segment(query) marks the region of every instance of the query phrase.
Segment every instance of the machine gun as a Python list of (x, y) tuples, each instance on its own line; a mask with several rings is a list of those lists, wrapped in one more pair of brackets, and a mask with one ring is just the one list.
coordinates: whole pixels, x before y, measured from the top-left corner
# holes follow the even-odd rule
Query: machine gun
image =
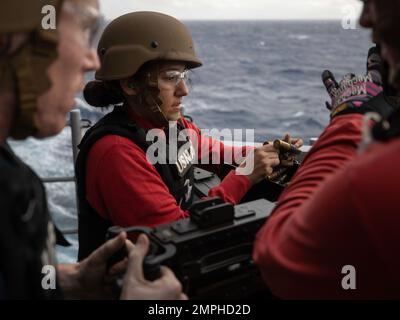
[[(145, 279), (154, 280), (160, 277), (160, 265), (165, 265), (171, 268), (182, 283), (184, 292), (192, 299), (231, 299), (259, 297), (269, 296), (269, 292), (264, 283), (257, 268), (254, 264), (252, 258), (252, 249), (256, 233), (265, 222), (274, 206), (272, 202), (262, 199), (235, 206), (223, 202), (219, 197), (196, 202), (190, 209), (190, 218), (183, 219), (172, 223), (161, 225), (155, 228), (134, 227), (130, 228), (111, 227), (108, 231), (107, 239), (114, 237), (123, 231), (132, 234), (145, 233), (149, 238), (151, 243), (149, 252), (145, 258), (143, 264)], [(119, 255), (116, 260), (122, 259)]]
[[(252, 187), (242, 199), (242, 203), (248, 202), (259, 199), (266, 199), (272, 202), (276, 202), (283, 190), (287, 186), (300, 165), (300, 162), (305, 155), (304, 153), (293, 145), (281, 140), (276, 140), (274, 141), (267, 141), (263, 144), (270, 144), (274, 145), (275, 149), (279, 151), (279, 156), (281, 164), (278, 167), (274, 168), (274, 172), (267, 178)], [(208, 196), (208, 191), (221, 183), (221, 179), (216, 174), (197, 167), (195, 167), (194, 176), (194, 194), (197, 199)], [(225, 177), (231, 170), (235, 170), (235, 166), (224, 164), (221, 171), (221, 178)]]

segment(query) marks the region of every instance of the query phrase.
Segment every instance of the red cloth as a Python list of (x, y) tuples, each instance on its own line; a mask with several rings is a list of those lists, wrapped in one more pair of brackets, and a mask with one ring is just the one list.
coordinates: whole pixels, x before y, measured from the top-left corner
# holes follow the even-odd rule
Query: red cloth
[[(400, 226), (398, 186), (400, 182), (400, 170), (395, 166), (400, 156), (400, 140), (397, 139), (387, 144), (374, 144), (366, 154), (358, 156), (356, 151), (360, 139), (361, 115), (346, 115), (335, 118), (325, 131), (310, 152), (288, 188), (280, 198), (272, 216), (258, 233), (253, 254), (254, 259), (261, 270), (264, 279), (275, 295), (281, 298), (400, 298)], [(347, 265), (354, 266), (356, 273), (356, 290), (343, 290), (341, 281), (349, 272), (342, 274), (342, 268)]]
[[(132, 225), (153, 226), (174, 221), (188, 216), (188, 212), (184, 211), (180, 208), (164, 183), (156, 169), (147, 161), (146, 156), (142, 149), (128, 139), (115, 135), (108, 135), (97, 141), (88, 154), (86, 183), (87, 189), (87, 199), (90, 204), (102, 217), (110, 220), (115, 224), (123, 227)], [(226, 202), (237, 204), (250, 188), (249, 178), (230, 172), (220, 185), (210, 190), (209, 197), (219, 196)], [(204, 149), (207, 156), (211, 156), (210, 152), (213, 144), (220, 143), (220, 151), (216, 156), (221, 159), (223, 164), (225, 148), (224, 144), (209, 137), (201, 136), (198, 127), (182, 118), (181, 122), (185, 128), (193, 129), (200, 142), (200, 150)], [(132, 114), (133, 118), (144, 128), (152, 128), (153, 126), (142, 118)], [(209, 165), (205, 168), (219, 174), (220, 165)], [(234, 148), (233, 152), (243, 153), (244, 148)]]

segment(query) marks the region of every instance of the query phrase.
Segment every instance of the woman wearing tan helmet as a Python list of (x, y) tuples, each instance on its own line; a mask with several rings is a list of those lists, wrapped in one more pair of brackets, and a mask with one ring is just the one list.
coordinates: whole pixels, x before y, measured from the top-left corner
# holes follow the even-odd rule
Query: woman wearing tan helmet
[[(153, 12), (135, 12), (121, 16), (110, 23), (105, 30), (98, 45), (98, 53), (103, 66), (96, 73), (96, 79), (85, 87), (85, 97), (89, 104), (98, 107), (116, 106), (113, 112), (107, 115), (86, 134), (80, 147), (81, 151), (77, 163), (78, 192), (80, 203), (80, 246), (79, 259), (87, 256), (104, 237), (105, 231), (110, 225), (129, 226), (135, 225), (154, 226), (187, 217), (193, 194), (193, 163), (204, 159), (211, 160), (206, 168), (218, 174), (224, 161), (232, 161), (224, 157), (226, 149), (230, 149), (231, 154), (240, 155), (237, 159), (243, 160), (242, 154), (244, 149), (227, 147), (221, 142), (202, 135), (196, 125), (186, 120), (182, 115), (182, 101), (190, 93), (187, 84), (187, 70), (200, 67), (202, 63), (196, 55), (191, 35), (181, 22), (170, 16)], [(220, 196), (225, 202), (238, 203), (252, 186), (270, 174), (273, 167), (280, 163), (274, 147), (266, 145), (252, 152), (242, 166), (254, 160), (254, 169), (241, 176), (233, 171), (226, 176), (220, 185), (210, 190), (209, 196)], [(174, 134), (178, 144), (169, 143), (164, 151), (155, 150), (154, 145), (166, 141), (170, 142)], [(168, 156), (163, 163), (150, 163), (149, 156), (160, 156), (159, 152)], [(150, 139), (158, 129), (157, 140)], [(217, 164), (212, 164), (212, 158), (217, 159)], [(211, 148), (217, 145), (220, 151)], [(170, 151), (175, 147), (175, 153)]]

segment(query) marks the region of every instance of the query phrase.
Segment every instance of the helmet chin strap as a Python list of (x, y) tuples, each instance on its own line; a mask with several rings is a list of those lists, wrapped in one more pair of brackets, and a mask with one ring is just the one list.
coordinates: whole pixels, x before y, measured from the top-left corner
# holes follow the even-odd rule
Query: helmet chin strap
[(144, 87), (139, 89), (140, 91), (139, 93), (133, 96), (125, 96), (130, 104), (137, 113), (148, 120), (149, 120), (155, 125), (159, 127), (164, 127), (168, 126), (169, 122), (161, 108), (162, 102), (159, 97), (160, 91), (158, 87), (158, 82), (159, 68), (156, 64), (151, 70), (148, 74), (146, 79), (146, 83)]
[(10, 136), (15, 139), (24, 139), (30, 136), (36, 135), (38, 131), (36, 120), (37, 102), (38, 97), (50, 87), (51, 83), (46, 71), (51, 63), (57, 58), (57, 51), (58, 37), (55, 31), (38, 30), (30, 36), (29, 40), (13, 54), (4, 58), (0, 63), (1, 78), (2, 84), (5, 88), (14, 92), (16, 96), (16, 109), (14, 122), (11, 129)]
[(164, 127), (168, 126), (169, 121), (165, 116), (161, 109), (162, 102), (158, 96), (159, 92), (159, 88), (146, 88), (141, 92), (136, 95), (132, 96), (126, 96), (129, 106), (132, 107), (134, 111), (144, 118), (148, 120), (156, 126), (159, 127)]

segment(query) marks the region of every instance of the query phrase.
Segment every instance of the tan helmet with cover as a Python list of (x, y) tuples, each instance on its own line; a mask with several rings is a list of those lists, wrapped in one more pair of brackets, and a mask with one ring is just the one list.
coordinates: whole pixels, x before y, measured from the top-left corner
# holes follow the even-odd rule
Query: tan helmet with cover
[[(63, 0), (18, 0), (4, 1), (0, 1), (0, 35), (3, 39), (0, 44), (0, 90), (13, 90), (17, 96), (15, 121), (11, 130), (11, 136), (16, 139), (23, 139), (31, 135), (35, 135), (37, 131), (37, 127), (35, 121), (35, 115), (38, 96), (47, 90), (51, 84), (48, 78), (46, 70), (52, 62), (56, 59), (57, 55), (58, 35), (57, 30), (46, 30), (42, 28), (42, 20), (47, 12), (42, 12), (44, 7), (49, 5), (53, 6), (56, 10), (60, 8)], [(10, 54), (8, 53), (11, 42), (11, 36), (16, 33), (25, 33), (29, 34), (28, 38), (23, 45), (14, 52)]]
[(101, 63), (101, 67), (96, 73), (96, 79), (101, 80), (115, 80), (127, 78), (135, 74), (145, 63), (158, 60), (186, 62), (188, 69), (199, 67), (203, 64), (197, 57), (195, 53), (192, 37), (185, 25), (178, 20), (170, 16), (156, 12), (142, 11), (144, 12), (134, 12), (123, 15), (112, 21), (106, 28), (103, 33), (98, 46), (98, 53)]

